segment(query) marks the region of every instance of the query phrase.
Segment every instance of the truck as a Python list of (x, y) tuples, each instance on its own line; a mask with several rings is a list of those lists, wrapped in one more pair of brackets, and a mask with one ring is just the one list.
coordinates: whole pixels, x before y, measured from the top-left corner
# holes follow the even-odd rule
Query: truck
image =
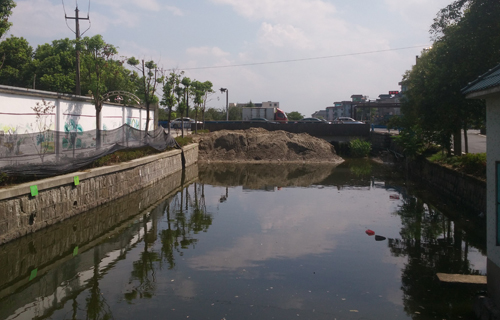
[(288, 119), (284, 111), (276, 107), (242, 107), (242, 121), (249, 121), (255, 118), (264, 118), (271, 121), (276, 121), (282, 123), (287, 123)]

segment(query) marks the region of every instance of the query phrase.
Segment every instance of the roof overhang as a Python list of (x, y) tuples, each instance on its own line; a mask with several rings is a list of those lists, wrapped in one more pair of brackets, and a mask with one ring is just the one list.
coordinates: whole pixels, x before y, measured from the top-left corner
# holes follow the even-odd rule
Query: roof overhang
[(486, 89), (479, 91), (473, 92), (466, 95), (466, 98), (469, 99), (485, 99), (490, 96), (493, 96), (500, 95), (500, 86), (495, 86), (497, 87), (494, 87)]

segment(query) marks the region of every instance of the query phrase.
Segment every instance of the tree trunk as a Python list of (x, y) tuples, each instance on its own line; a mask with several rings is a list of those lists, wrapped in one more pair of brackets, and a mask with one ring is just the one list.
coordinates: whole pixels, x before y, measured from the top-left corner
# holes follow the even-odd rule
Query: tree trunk
[(454, 155), (459, 156), (462, 154), (461, 135), (461, 129), (456, 129), (453, 135), (453, 141)]
[(99, 149), (100, 149), (101, 145), (101, 129), (100, 131), (101, 126), (101, 122), (100, 115), (102, 107), (100, 106), (96, 106), (96, 148)]
[(172, 107), (169, 107), (168, 118), (168, 131), (167, 131), (169, 135), (171, 132), (171, 119)]
[(468, 151), (468, 142), (467, 127), (468, 126), (464, 125), (464, 144), (465, 152), (467, 155)]
[(197, 122), (198, 112), (199, 106), (197, 107), (195, 107), (195, 134), (197, 134), (197, 124), (198, 120)]

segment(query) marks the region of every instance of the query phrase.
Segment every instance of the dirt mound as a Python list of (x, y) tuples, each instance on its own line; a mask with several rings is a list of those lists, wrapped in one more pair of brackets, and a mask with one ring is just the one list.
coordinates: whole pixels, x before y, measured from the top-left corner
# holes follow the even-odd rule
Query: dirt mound
[(273, 161), (286, 162), (317, 162), (340, 163), (344, 160), (337, 155), (333, 146), (325, 140), (313, 137), (306, 133), (296, 134), (280, 130), (278, 131), (270, 131), (260, 128), (253, 128), (246, 130), (222, 130), (200, 135), (194, 137), (194, 142), (199, 143), (199, 160), (203, 162), (205, 161), (224, 162), (252, 162)]

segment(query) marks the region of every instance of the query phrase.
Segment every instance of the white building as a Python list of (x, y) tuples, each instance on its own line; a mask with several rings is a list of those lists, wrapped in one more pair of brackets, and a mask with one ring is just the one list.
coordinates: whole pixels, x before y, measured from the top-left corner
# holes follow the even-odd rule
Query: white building
[(462, 92), (468, 99), (482, 99), (486, 100), (486, 122), (487, 144), (487, 253), (487, 279), (488, 295), (493, 301), (498, 309), (500, 306), (500, 64), (483, 75), (463, 89)]

